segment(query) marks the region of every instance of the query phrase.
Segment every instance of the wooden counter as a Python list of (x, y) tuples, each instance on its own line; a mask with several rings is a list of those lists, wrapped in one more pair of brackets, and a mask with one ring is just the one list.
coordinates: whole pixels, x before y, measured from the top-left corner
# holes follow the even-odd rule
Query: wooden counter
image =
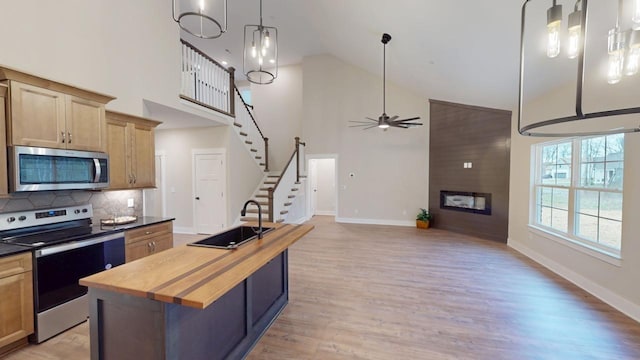
[(266, 223), (263, 227), (275, 227), (275, 229), (265, 234), (262, 240), (253, 240), (235, 250), (227, 250), (187, 246), (183, 246), (169, 250), (81, 279), (80, 284), (89, 287), (171, 303), (203, 309), (212, 303), (285, 250), (314, 228), (310, 225), (288, 225)]
[(252, 240), (234, 250), (184, 246), (164, 251), (79, 280), (81, 284), (89, 287), (89, 303), (91, 360), (129, 359), (200, 359), (215, 360), (244, 359), (288, 303), (288, 247), (314, 228), (308, 225), (265, 224), (265, 227), (276, 227), (260, 240)]

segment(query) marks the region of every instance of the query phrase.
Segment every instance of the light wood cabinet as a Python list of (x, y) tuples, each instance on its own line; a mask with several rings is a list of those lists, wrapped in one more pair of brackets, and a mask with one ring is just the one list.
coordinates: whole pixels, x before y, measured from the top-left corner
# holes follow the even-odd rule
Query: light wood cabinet
[[(6, 99), (8, 92), (8, 85), (0, 83), (0, 169), (7, 169), (7, 159), (6, 136), (6, 124), (5, 115), (7, 106)], [(8, 194), (8, 178), (6, 170), (3, 172), (0, 171), (0, 196), (4, 196)]]
[(18, 145), (90, 151), (106, 151), (106, 141), (105, 104), (114, 99), (113, 97), (46, 79), (8, 68), (0, 67), (0, 80), (4, 80), (9, 87), (6, 112), (7, 145)]
[(10, 81), (10, 139), (11, 145), (20, 145), (79, 150), (92, 151), (105, 151), (106, 144), (105, 125), (105, 104), (15, 81)]
[(12, 348), (15, 343), (26, 339), (27, 336), (33, 333), (34, 329), (33, 291), (32, 268), (32, 262), (31, 253), (24, 253), (22, 254), (0, 258), (0, 301), (0, 355)]
[(172, 221), (141, 227), (131, 230), (125, 231), (125, 261), (129, 262), (169, 249), (173, 247), (173, 225)]
[(107, 125), (107, 150), (110, 160), (110, 189), (150, 188), (155, 186), (155, 159), (154, 128), (161, 122), (110, 111), (106, 111)]

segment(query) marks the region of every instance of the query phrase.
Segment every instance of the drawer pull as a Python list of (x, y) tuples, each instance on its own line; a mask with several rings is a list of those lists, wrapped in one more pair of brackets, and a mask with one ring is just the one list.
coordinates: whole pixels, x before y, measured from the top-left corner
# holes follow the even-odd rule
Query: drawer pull
[(154, 232), (149, 231), (145, 231), (145, 235), (149, 235), (153, 233)]

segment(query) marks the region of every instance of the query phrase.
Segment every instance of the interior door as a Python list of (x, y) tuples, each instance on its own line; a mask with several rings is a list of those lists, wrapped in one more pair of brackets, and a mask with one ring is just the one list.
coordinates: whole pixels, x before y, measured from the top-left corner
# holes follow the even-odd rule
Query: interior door
[(310, 214), (315, 215), (317, 203), (317, 160), (313, 159), (309, 161), (308, 173), (309, 175), (310, 199)]
[(225, 227), (226, 219), (226, 214), (225, 183), (226, 175), (223, 154), (195, 154), (194, 165), (195, 163), (195, 186), (194, 191), (195, 213), (194, 215), (196, 232), (202, 234), (212, 234), (221, 230)]

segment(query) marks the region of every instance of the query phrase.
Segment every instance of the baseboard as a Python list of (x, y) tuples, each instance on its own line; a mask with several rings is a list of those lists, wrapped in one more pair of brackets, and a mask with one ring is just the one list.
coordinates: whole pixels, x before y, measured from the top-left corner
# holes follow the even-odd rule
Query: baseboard
[(173, 227), (173, 231), (174, 233), (185, 234), (196, 234), (195, 229), (191, 227), (180, 227), (175, 226)]
[(403, 226), (415, 227), (415, 221), (392, 220), (386, 219), (368, 219), (350, 218), (346, 218), (336, 217), (335, 221), (339, 223), (363, 224), (378, 225)]
[(334, 216), (336, 215), (335, 211), (320, 211), (316, 210), (314, 215), (327, 216)]
[(533, 250), (521, 243), (508, 239), (508, 246), (528, 257), (569, 281), (625, 314), (640, 323), (640, 305), (634, 303), (606, 288), (564, 266)]

